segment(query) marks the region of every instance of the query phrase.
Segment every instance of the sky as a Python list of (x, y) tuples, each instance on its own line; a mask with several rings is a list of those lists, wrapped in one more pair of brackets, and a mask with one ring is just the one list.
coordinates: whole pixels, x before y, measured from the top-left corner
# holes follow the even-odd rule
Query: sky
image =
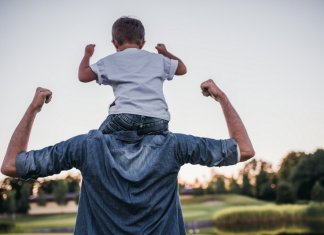
[[(39, 86), (51, 89), (53, 93), (52, 103), (44, 106), (42, 112), (37, 116), (30, 139), (29, 149), (37, 149), (48, 146), (98, 127), (108, 114), (108, 106), (114, 98), (111, 86), (98, 86), (95, 82), (86, 84), (78, 82), (77, 71), (86, 45), (90, 43), (96, 44), (96, 50), (91, 62), (95, 62), (105, 56), (115, 52), (111, 40), (111, 27), (114, 21), (122, 16), (132, 16), (141, 20), (146, 29), (146, 43), (143, 49), (154, 52), (156, 43), (164, 43), (169, 51), (182, 59), (188, 70), (186, 76), (176, 77), (171, 81), (165, 82), (164, 91), (171, 115), (170, 130), (174, 132), (218, 139), (225, 139), (229, 137), (225, 121), (219, 104), (201, 95), (200, 84), (207, 79), (213, 79), (226, 94), (242, 118), (256, 151), (255, 158), (271, 162), (276, 169), (285, 155), (291, 151), (313, 152), (318, 148), (324, 148), (324, 1), (278, 0), (267, 1), (197, 0), (132, 1), (64, 0), (49, 1), (33, 0), (0, 0), (0, 111), (0, 163), (3, 160), (11, 135), (33, 97), (35, 89)], [(199, 178), (209, 178), (211, 169), (204, 167), (186, 165), (181, 169), (179, 177), (189, 181)], [(230, 176), (237, 175), (244, 163), (234, 166), (217, 168), (216, 172)]]

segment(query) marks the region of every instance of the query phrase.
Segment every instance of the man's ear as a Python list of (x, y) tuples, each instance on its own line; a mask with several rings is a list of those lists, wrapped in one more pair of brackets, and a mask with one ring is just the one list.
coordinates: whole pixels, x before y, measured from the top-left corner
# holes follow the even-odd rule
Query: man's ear
[(117, 51), (118, 51), (119, 45), (117, 41), (113, 39), (112, 41), (111, 41)]
[(145, 43), (145, 40), (144, 40), (140, 43), (139, 48), (140, 49), (142, 49)]

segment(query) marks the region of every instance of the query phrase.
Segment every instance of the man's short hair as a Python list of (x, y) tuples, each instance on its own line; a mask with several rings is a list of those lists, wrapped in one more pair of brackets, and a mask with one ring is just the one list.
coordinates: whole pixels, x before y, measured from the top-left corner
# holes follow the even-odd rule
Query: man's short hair
[(112, 39), (116, 41), (120, 45), (124, 44), (126, 42), (131, 43), (135, 43), (139, 46), (143, 41), (144, 43), (145, 31), (144, 26), (140, 20), (128, 17), (122, 17), (117, 20), (114, 23), (112, 27)]

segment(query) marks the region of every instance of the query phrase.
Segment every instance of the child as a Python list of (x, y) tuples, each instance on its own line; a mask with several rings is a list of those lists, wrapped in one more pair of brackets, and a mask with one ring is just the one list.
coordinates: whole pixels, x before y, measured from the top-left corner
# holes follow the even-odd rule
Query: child
[(102, 59), (93, 65), (89, 65), (90, 59), (94, 52), (94, 44), (87, 45), (85, 49), (85, 53), (79, 67), (79, 80), (82, 82), (88, 82), (96, 80), (98, 84), (110, 85), (113, 89), (115, 97), (114, 101), (109, 108), (109, 115), (99, 128), (102, 132), (108, 134), (115, 131), (128, 130), (136, 130), (140, 134), (156, 134), (168, 130), (168, 124), (170, 116), (163, 92), (163, 84), (164, 80), (172, 80), (174, 75), (184, 75), (186, 72), (186, 67), (180, 59), (170, 53), (163, 44), (157, 44), (156, 49), (158, 53), (153, 53), (141, 50), (145, 42), (145, 32), (144, 27), (140, 21), (136, 19), (127, 17), (121, 17), (112, 25), (112, 42), (117, 52)]

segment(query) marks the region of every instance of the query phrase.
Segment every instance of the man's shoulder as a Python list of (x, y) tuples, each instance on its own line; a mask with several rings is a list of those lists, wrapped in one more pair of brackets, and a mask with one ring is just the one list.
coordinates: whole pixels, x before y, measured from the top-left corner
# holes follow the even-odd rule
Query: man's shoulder
[(89, 130), (89, 132), (87, 134), (88, 137), (102, 137), (103, 135), (102, 131), (101, 131), (97, 129), (92, 129), (94, 130)]
[(193, 135), (180, 133), (174, 133), (170, 131), (166, 131), (155, 135), (138, 135), (136, 131), (121, 131), (115, 132), (111, 134), (103, 134), (101, 130), (93, 129), (95, 130), (91, 130), (86, 134), (84, 136), (85, 138), (92, 139), (114, 139), (128, 141), (138, 141), (144, 139), (152, 139), (160, 137), (166, 140), (170, 139), (174, 142), (179, 141), (184, 141), (192, 139), (198, 139), (203, 137), (198, 137)]
[(88, 131), (88, 133), (80, 134), (72, 137), (66, 140), (62, 141), (63, 142), (75, 142), (73, 143), (80, 142), (85, 142), (92, 139), (102, 139), (104, 136), (102, 132), (98, 130), (95, 129), (93, 130)]

